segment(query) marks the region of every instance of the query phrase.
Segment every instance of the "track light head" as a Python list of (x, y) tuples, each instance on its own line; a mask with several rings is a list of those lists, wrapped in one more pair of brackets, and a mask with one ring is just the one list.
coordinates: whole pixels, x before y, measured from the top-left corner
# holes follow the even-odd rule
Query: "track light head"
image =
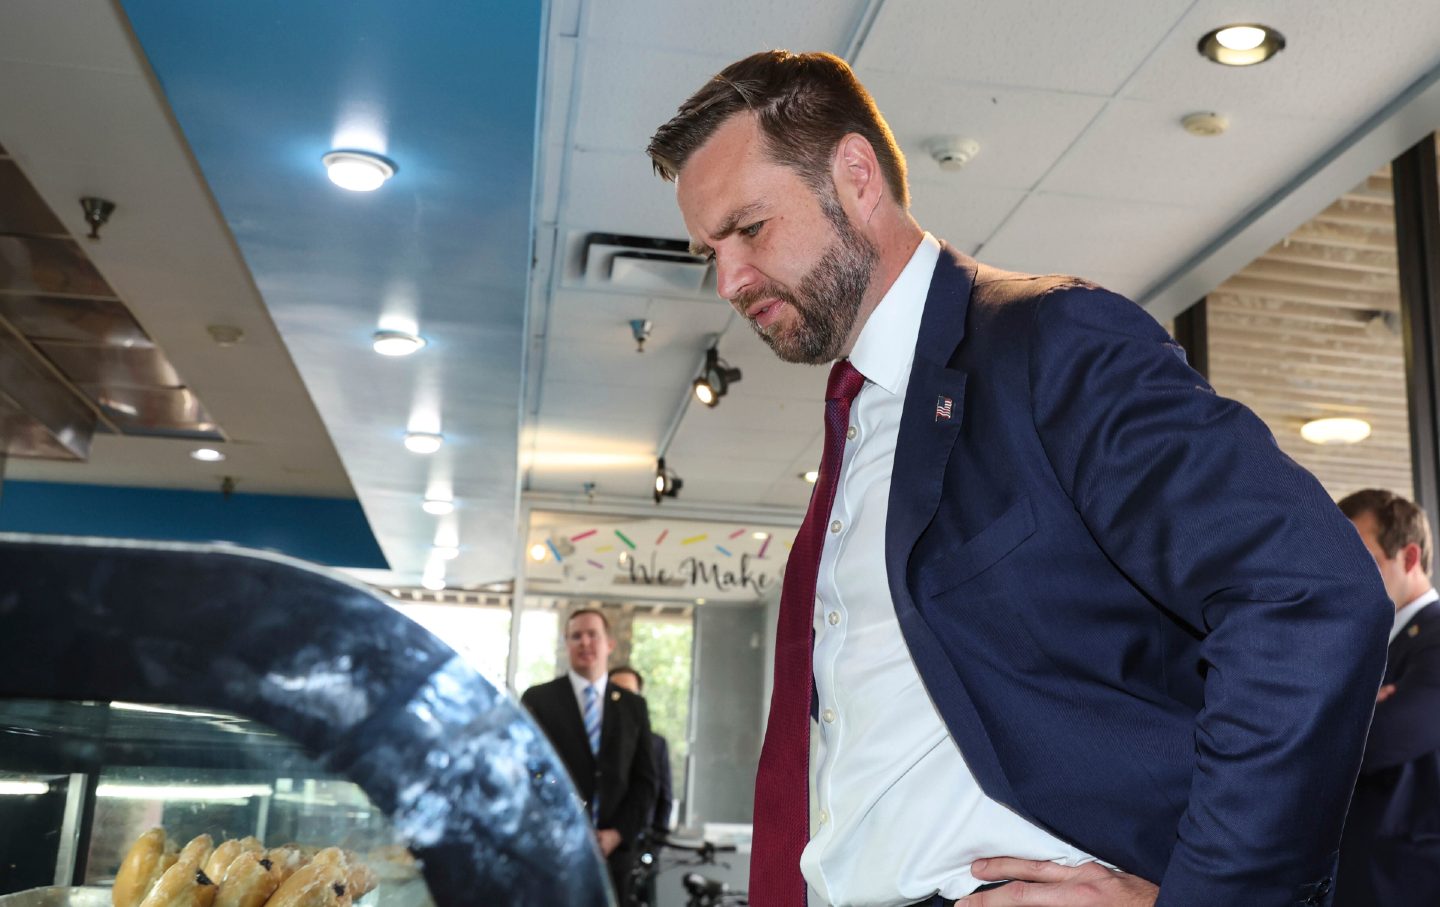
[(702, 374), (692, 382), (692, 391), (698, 401), (711, 408), (718, 405), (719, 399), (728, 393), (730, 385), (741, 380), (741, 370), (732, 367), (718, 356), (718, 347), (712, 346), (706, 353), (706, 360)]
[(656, 505), (660, 504), (663, 497), (676, 497), (683, 486), (683, 480), (666, 467), (664, 457), (657, 459), (657, 463), (653, 487), (653, 495)]

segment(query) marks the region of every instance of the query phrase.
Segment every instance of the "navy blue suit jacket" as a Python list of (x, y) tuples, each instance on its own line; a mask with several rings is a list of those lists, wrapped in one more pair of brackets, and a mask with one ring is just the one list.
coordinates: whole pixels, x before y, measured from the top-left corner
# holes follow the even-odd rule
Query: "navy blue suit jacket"
[(1396, 692), (1377, 707), (1342, 845), (1336, 907), (1434, 907), (1440, 903), (1440, 608), (1431, 603), (1418, 612), (1390, 645), (1384, 683), (1396, 685)]
[(1160, 906), (1327, 904), (1342, 825), (1382, 672), (1392, 608), (1359, 536), (1315, 479), (1279, 451), (1267, 427), (1245, 407), (1215, 394), (1152, 317), (1121, 297), (1072, 278), (1010, 275), (944, 249), (928, 295), (897, 441), (887, 525), (887, 574), (899, 624), (932, 698), (986, 794), (1085, 851), (1161, 885)]

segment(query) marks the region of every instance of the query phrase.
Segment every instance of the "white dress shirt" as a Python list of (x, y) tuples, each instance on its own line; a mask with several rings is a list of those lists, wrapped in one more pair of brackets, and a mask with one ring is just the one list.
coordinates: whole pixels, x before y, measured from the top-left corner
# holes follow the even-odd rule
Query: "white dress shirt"
[(603, 729), (603, 718), (605, 703), (605, 694), (608, 682), (608, 675), (603, 675), (597, 680), (592, 682), (571, 669), (567, 671), (583, 722), (585, 707), (585, 687), (593, 685), (596, 689), (596, 697), (598, 708), (598, 715)]
[(820, 720), (811, 726), (811, 838), (801, 857), (801, 869), (810, 887), (810, 906), (889, 907), (912, 904), (937, 892), (949, 900), (965, 896), (981, 884), (968, 871), (980, 857), (1011, 856), (1077, 865), (1093, 858), (1044, 831), (983, 794), (927, 693), (900, 632), (886, 578), (885, 528), (897, 434), (926, 296), (939, 257), (940, 243), (927, 233), (904, 269), (863, 328), (850, 358), (867, 380), (852, 405), (845, 449), (820, 563), (814, 616), (815, 646), (813, 657)]
[(1389, 638), (1392, 643), (1405, 626), (1426, 606), (1440, 599), (1440, 593), (1433, 587), (1426, 592), (1416, 598), (1397, 611)]

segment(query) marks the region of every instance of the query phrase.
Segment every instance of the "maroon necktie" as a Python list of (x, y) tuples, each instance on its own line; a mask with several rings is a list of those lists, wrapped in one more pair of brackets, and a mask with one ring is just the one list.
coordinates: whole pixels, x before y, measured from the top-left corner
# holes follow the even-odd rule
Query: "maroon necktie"
[(846, 439), (851, 403), (866, 380), (846, 359), (833, 365), (826, 391), (826, 435), (819, 474), (806, 515), (790, 552), (783, 584), (777, 631), (772, 699), (756, 783), (749, 902), (754, 907), (798, 907), (805, 904), (807, 888), (800, 870), (800, 857), (809, 837), (808, 770), (811, 707), (814, 691), (812, 668), (813, 618), (818, 571)]

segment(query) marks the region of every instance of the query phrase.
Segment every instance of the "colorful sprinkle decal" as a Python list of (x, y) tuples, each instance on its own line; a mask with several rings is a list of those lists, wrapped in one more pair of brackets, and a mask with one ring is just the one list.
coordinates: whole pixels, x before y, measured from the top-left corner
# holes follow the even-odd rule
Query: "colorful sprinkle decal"
[(547, 539), (546, 543), (557, 562), (563, 562), (563, 559), (561, 555), (553, 541)]
[(569, 541), (576, 542), (585, 539), (596, 534), (598, 530), (594, 529), (589, 530), (571, 537)]
[(728, 557), (733, 557), (733, 553), (721, 545), (716, 545), (716, 550), (721, 553)]
[(664, 529), (657, 538), (655, 544), (658, 547), (665, 539), (668, 535), (669, 529)]
[(757, 559), (763, 559), (773, 536), (767, 536), (760, 548), (757, 554)]
[(744, 534), (747, 530), (744, 528), (740, 528), (731, 533), (728, 538), (732, 540)]
[(635, 543), (627, 537), (624, 533), (617, 529), (613, 531), (617, 537), (632, 550), (636, 549)]
[(606, 544), (608, 545), (599, 546), (595, 549), (595, 553), (605, 553), (613, 550), (614, 546)]
[(682, 541), (682, 545), (690, 545), (708, 539), (708, 533), (705, 533), (687, 538)]
[(587, 563), (597, 569), (601, 570), (605, 569), (605, 565), (592, 559), (587, 559)]

